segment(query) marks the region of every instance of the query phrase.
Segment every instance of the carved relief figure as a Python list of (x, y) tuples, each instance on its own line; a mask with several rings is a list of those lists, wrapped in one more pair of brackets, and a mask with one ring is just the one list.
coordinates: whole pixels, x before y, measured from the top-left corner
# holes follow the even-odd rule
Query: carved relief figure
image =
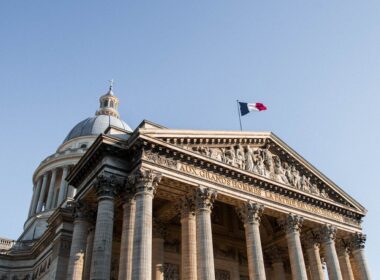
[(243, 149), (242, 145), (238, 145), (236, 152), (236, 163), (237, 167), (242, 168), (240, 169), (245, 169), (245, 158), (244, 147)]
[(227, 148), (224, 153), (224, 162), (227, 164), (229, 164), (236, 167), (236, 158), (235, 151), (233, 146)]
[(247, 150), (245, 154), (245, 170), (249, 171), (250, 172), (254, 172), (254, 166), (255, 168), (254, 159), (254, 153), (253, 149), (249, 146), (247, 146)]
[(268, 147), (264, 148), (253, 148), (248, 145), (243, 147), (240, 143), (237, 147), (233, 145), (223, 148), (195, 147), (192, 149), (204, 155), (238, 168), (263, 176), (267, 178), (290, 186), (299, 190), (326, 198), (329, 198), (325, 189), (320, 190), (316, 184), (311, 182), (311, 178), (303, 174), (301, 174), (294, 164), (290, 164), (287, 162), (282, 162), (279, 156), (272, 154)]

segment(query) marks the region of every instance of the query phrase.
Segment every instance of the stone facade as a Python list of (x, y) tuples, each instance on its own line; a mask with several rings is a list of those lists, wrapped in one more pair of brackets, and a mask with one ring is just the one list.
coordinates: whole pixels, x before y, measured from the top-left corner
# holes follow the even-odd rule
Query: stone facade
[[(70, 168), (66, 165), (52, 169), (40, 168), (35, 177), (35, 189), (29, 212), (30, 224), (36, 224), (36, 213), (46, 214), (45, 227), (38, 236), (13, 241), (4, 239), (0, 241), (0, 279), (133, 279), (148, 280), (181, 279), (185, 280), (274, 279), (323, 279), (326, 269), (330, 279), (371, 279), (365, 259), (365, 237), (360, 227), (367, 210), (298, 155), (273, 134), (256, 132), (198, 131), (171, 130), (145, 121), (133, 133), (119, 128), (111, 127), (93, 141), (91, 148), (87, 147)], [(108, 98), (103, 96), (102, 104), (106, 104)], [(103, 107), (97, 114), (108, 112)], [(119, 116), (112, 109), (110, 115)], [(116, 102), (114, 96), (108, 100)], [(67, 195), (71, 188), (71, 196)]]

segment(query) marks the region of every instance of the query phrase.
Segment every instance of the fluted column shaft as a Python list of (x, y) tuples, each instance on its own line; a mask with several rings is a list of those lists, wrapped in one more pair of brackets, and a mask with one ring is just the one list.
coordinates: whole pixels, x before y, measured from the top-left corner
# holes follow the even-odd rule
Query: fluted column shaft
[(111, 269), (112, 245), (113, 235), (114, 211), (114, 199), (116, 192), (116, 184), (113, 176), (104, 175), (100, 175), (96, 184), (97, 195), (98, 197), (98, 203), (96, 223), (91, 267), (91, 273), (90, 280), (106, 280), (110, 279)]
[(197, 280), (197, 260), (196, 253), (197, 255), (196, 234), (196, 225), (195, 212), (194, 201), (189, 197), (187, 197), (182, 200), (181, 207), (181, 257), (181, 280)]
[(58, 197), (57, 206), (58, 206), (64, 201), (66, 197), (65, 198), (67, 191), (67, 183), (65, 179), (66, 179), (69, 169), (68, 165), (67, 167), (66, 165), (63, 169), (62, 173), (61, 180), (60, 188)]
[(54, 190), (55, 188), (56, 178), (56, 174), (57, 170), (55, 169), (51, 171), (53, 172), (52, 173), (49, 188), (47, 200), (46, 205), (46, 209), (49, 210), (52, 208)]
[(286, 280), (286, 276), (283, 263), (282, 261), (280, 262), (276, 262), (272, 263), (273, 275), (274, 276), (273, 280)]
[(93, 225), (90, 228), (89, 226), (86, 244), (85, 257), (84, 269), (83, 274), (83, 280), (90, 279), (91, 265), (93, 248), (95, 232)]
[(267, 254), (269, 258), (272, 263), (272, 271), (271, 276), (267, 278), (269, 279), (274, 280), (286, 280), (286, 276), (284, 268), (283, 259), (282, 261), (281, 253), (278, 247), (274, 246), (273, 246), (268, 249), (267, 250)]
[(85, 253), (87, 240), (88, 229), (89, 227), (88, 216), (85, 209), (77, 207), (75, 211), (75, 216), (73, 233), (71, 246), (70, 253), (67, 276), (67, 280), (81, 280), (83, 274)]
[(39, 196), (42, 184), (42, 178), (39, 178), (39, 179), (36, 184), (36, 187), (34, 188), (32, 201), (29, 214), (29, 217), (35, 214), (36, 213), (36, 209)]
[(305, 245), (307, 258), (309, 263), (310, 272), (311, 280), (323, 280), (325, 279), (320, 253), (320, 242), (318, 234), (314, 232), (310, 231), (304, 234), (303, 238), (303, 242)]
[(339, 251), (338, 253), (338, 257), (341, 270), (342, 274), (342, 278), (345, 280), (354, 280), (354, 277), (352, 268), (350, 260), (349, 249), (349, 248), (345, 246), (341, 246)]
[(159, 181), (160, 177), (150, 171), (145, 171), (140, 171), (129, 177), (136, 181), (136, 194), (135, 198), (136, 202), (135, 230), (134, 234), (133, 251), (133, 256), (132, 279), (135, 280), (142, 280), (151, 279), (152, 265), (152, 207), (153, 199), (156, 187)]
[(303, 280), (307, 279), (307, 274), (303, 255), (300, 237), (300, 230), (302, 226), (303, 218), (297, 215), (289, 214), (285, 222), (286, 237), (288, 248), (292, 274), (292, 280)]
[(262, 205), (248, 201), (239, 211), (243, 221), (245, 229), (247, 252), (248, 259), (249, 275), (251, 280), (265, 280), (266, 278), (264, 262), (259, 228), (261, 216), (263, 211), (263, 205)]
[(163, 229), (161, 228), (156, 228), (162, 226), (158, 224), (155, 225), (154, 228), (156, 227), (153, 232), (152, 247), (152, 280), (164, 280), (164, 244)]
[(358, 268), (360, 276), (360, 280), (367, 280), (371, 279), (371, 278), (368, 265), (366, 260), (365, 253), (365, 249), (364, 251), (366, 239), (366, 235), (361, 233), (357, 233), (354, 238), (354, 248), (352, 252), (355, 262), (357, 268)]
[(37, 210), (36, 212), (38, 213), (42, 211), (44, 199), (47, 185), (47, 176), (46, 172), (43, 176), (42, 185), (39, 197), (37, 206)]
[(213, 253), (212, 227), (211, 220), (211, 211), (213, 203), (216, 197), (216, 193), (210, 189), (201, 187), (196, 190), (196, 224), (197, 228), (196, 232), (197, 254), (197, 278), (200, 280), (215, 280), (214, 254)]
[(132, 280), (132, 262), (133, 244), (133, 240), (135, 221), (136, 204), (132, 193), (128, 192), (125, 196), (125, 200), (123, 206), (123, 220), (121, 240), (120, 250), (119, 271), (119, 280)]
[(342, 275), (336, 250), (335, 245), (336, 228), (335, 227), (330, 225), (326, 225), (324, 228), (322, 233), (323, 237), (323, 242), (322, 244), (324, 248), (325, 252), (325, 256), (326, 262), (329, 278), (329, 280), (343, 280)]
[(308, 259), (310, 267), (311, 280), (325, 280), (323, 268), (320, 255), (319, 245), (320, 244), (316, 243), (306, 249), (306, 252)]

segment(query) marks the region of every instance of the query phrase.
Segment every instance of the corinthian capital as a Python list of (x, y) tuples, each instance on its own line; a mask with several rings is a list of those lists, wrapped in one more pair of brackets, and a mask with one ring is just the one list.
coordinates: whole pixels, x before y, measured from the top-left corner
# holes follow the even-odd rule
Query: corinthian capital
[(138, 170), (134, 173), (129, 176), (128, 177), (128, 183), (134, 185), (136, 189), (136, 193), (144, 192), (148, 192), (150, 194), (154, 195), (157, 186), (161, 180), (161, 174), (152, 171), (152, 170), (145, 169), (143, 170)]
[(91, 210), (91, 209), (85, 202), (81, 201), (72, 201), (69, 203), (69, 207), (72, 211), (73, 216), (75, 220), (86, 220), (90, 222), (91, 222), (94, 217), (94, 211)]
[(123, 184), (123, 179), (112, 174), (107, 173), (103, 173), (99, 175), (98, 175), (95, 181), (94, 187), (97, 194), (98, 198), (102, 198), (107, 197), (113, 198), (118, 192), (120, 188)]
[(364, 249), (365, 248), (366, 236), (365, 234), (358, 232), (357, 232), (354, 237), (353, 240), (353, 246), (354, 250), (360, 249)]
[(251, 223), (260, 223), (264, 208), (264, 205), (250, 201), (248, 201), (245, 204), (237, 209), (237, 212), (241, 219), (244, 224)]
[(195, 211), (195, 205), (194, 196), (186, 196), (182, 198), (178, 206), (179, 211), (180, 209), (181, 217), (189, 217), (189, 215), (194, 215)]
[(203, 187), (199, 187), (198, 189), (197, 187), (195, 194), (196, 200), (196, 204), (197, 210), (206, 210), (210, 211), (212, 208), (212, 207), (217, 195), (217, 193), (216, 191), (209, 188)]
[(303, 217), (300, 216), (292, 213), (290, 213), (281, 223), (283, 228), (286, 233), (289, 233), (300, 232), (302, 227), (303, 221)]
[(328, 242), (335, 241), (336, 237), (336, 233), (337, 231), (336, 227), (328, 224), (322, 228), (321, 236), (324, 242)]
[(315, 249), (319, 248), (320, 244), (320, 237), (319, 233), (314, 232), (310, 230), (310, 231), (305, 232), (305, 234), (303, 234), (302, 239), (303, 243), (307, 249), (313, 248)]

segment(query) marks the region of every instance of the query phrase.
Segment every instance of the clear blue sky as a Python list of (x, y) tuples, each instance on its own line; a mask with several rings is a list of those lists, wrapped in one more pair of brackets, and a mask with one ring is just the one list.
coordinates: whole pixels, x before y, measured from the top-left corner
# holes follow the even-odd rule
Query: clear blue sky
[(380, 268), (376, 264), (380, 247), (379, 165), (380, 121), (380, 1), (143, 1), (15, 1), (5, 0), (0, 2), (0, 117), (1, 127), (0, 150), (0, 236), (18, 238), (27, 214), (32, 190), (31, 176), (41, 160), (53, 153), (71, 128), (79, 121), (94, 114), (98, 104), (98, 97), (106, 91), (108, 78), (115, 78), (115, 92), (121, 101), (120, 109), (122, 117), (134, 128), (144, 118), (171, 128), (233, 130), (238, 129), (238, 124), (235, 100), (260, 101), (268, 106), (268, 111), (244, 116), (243, 123), (245, 130), (272, 131), (370, 210), (364, 222), (364, 231), (368, 234), (367, 253), (373, 276), (380, 275)]

